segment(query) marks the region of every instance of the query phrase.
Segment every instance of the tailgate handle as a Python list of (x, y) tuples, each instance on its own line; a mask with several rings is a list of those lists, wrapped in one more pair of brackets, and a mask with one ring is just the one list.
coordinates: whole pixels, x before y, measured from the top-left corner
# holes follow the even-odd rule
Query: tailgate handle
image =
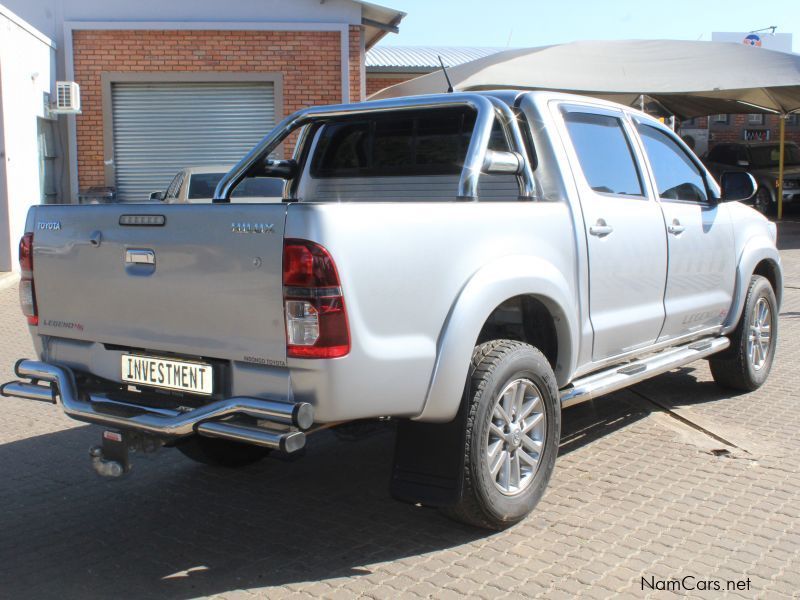
[(147, 249), (128, 249), (126, 252), (126, 263), (131, 264), (138, 264), (155, 265), (155, 254), (153, 250)]

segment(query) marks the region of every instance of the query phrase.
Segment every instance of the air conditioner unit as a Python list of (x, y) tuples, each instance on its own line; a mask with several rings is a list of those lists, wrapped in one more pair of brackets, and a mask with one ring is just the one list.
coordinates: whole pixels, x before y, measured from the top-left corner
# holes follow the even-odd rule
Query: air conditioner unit
[(71, 81), (56, 81), (56, 98), (54, 104), (49, 111), (54, 114), (78, 114), (81, 112), (80, 99), (80, 89), (78, 83)]

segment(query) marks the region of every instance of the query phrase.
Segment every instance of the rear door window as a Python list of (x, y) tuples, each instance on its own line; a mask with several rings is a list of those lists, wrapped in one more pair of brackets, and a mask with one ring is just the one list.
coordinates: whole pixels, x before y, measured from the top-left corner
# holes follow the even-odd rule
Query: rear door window
[(565, 113), (564, 117), (570, 137), (581, 167), (588, 184), (595, 192), (640, 197), (644, 195), (641, 179), (628, 138), (624, 131), (621, 119), (615, 116), (575, 111)]

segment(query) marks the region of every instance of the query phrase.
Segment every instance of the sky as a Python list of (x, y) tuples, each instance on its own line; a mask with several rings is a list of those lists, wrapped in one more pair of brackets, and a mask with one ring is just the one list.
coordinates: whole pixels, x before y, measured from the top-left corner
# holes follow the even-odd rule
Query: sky
[(377, 3), (409, 13), (401, 22), (399, 35), (390, 34), (383, 38), (380, 45), (409, 45), (525, 47), (592, 39), (660, 39), (711, 40), (712, 31), (751, 31), (775, 25), (778, 33), (793, 33), (793, 52), (800, 52), (800, 0), (670, 0), (663, 2), (638, 0), (372, 0)]

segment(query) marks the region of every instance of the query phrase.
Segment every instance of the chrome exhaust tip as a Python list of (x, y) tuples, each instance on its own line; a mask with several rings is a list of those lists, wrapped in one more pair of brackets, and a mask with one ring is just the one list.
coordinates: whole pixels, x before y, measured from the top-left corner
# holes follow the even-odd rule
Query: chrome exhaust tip
[(294, 405), (294, 408), (292, 414), (292, 418), (293, 424), (302, 430), (307, 430), (313, 425), (314, 419), (314, 412), (312, 404), (301, 402)]
[(204, 436), (257, 445), (289, 453), (296, 452), (305, 446), (306, 437), (304, 433), (299, 431), (277, 432), (259, 427), (222, 421), (210, 421), (199, 424), (196, 429), (197, 433)]
[(43, 386), (31, 383), (26, 383), (18, 381), (13, 381), (0, 386), (0, 395), (7, 397), (15, 397), (46, 402), (56, 404), (56, 394), (51, 386)]

